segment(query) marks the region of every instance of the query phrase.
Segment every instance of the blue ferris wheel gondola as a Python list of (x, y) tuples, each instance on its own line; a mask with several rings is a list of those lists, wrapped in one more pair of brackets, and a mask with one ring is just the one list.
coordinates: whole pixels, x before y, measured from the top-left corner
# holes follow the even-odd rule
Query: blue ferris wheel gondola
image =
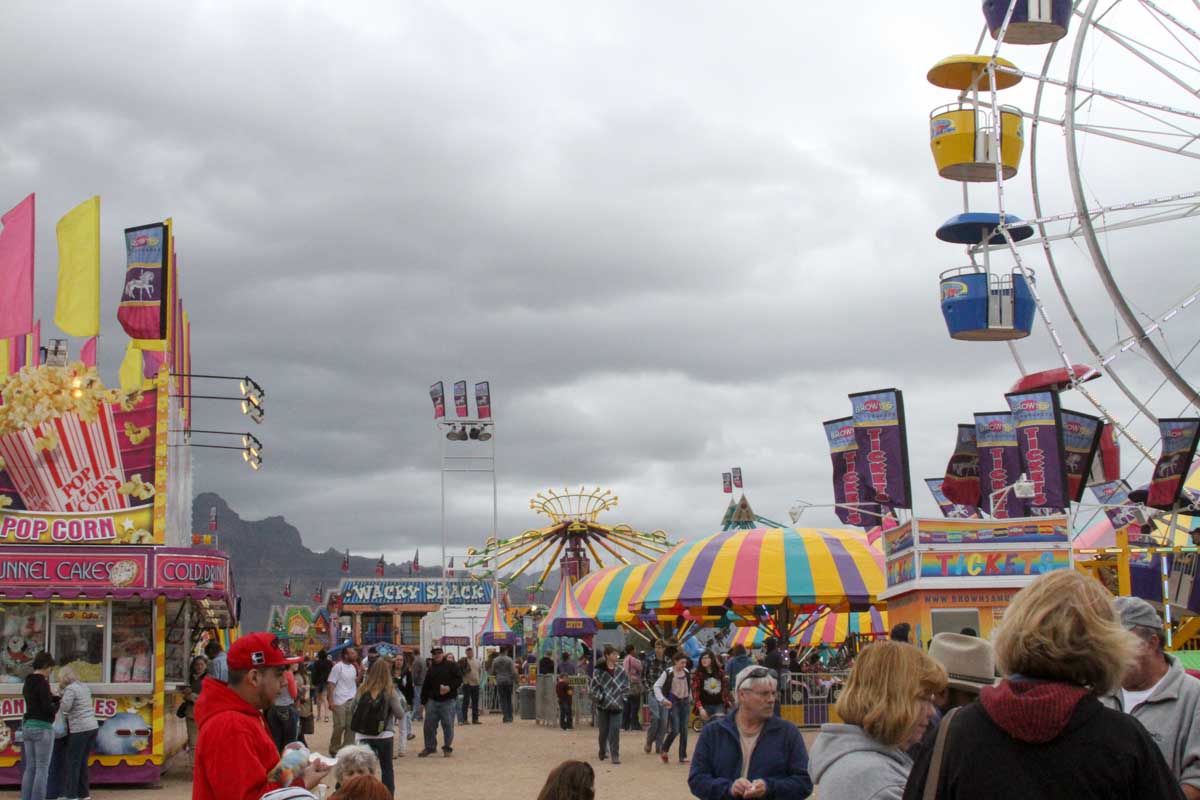
[[(999, 213), (977, 212), (966, 212), (951, 217), (938, 228), (936, 234), (938, 239), (951, 243), (970, 245), (980, 245), (986, 237), (988, 245), (1002, 245), (1006, 243), (1003, 234), (997, 229), (1003, 219)], [(1009, 233), (1014, 241), (1021, 241), (1034, 236), (1034, 229), (1017, 216), (1010, 214), (1003, 216), (1008, 226)]]
[[(1005, 35), (1005, 41), (1010, 44), (1038, 45), (1052, 43), (1065, 37), (1068, 31), (1072, 8), (1072, 0), (1012, 0), (1015, 4)], [(989, 31), (993, 39), (997, 38), (1010, 4), (1009, 0), (984, 0), (982, 7)]]

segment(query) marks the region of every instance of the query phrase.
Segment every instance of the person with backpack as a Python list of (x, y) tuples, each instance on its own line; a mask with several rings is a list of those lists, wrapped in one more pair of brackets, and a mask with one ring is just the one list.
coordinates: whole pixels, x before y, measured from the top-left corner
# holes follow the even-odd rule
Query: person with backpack
[(661, 707), (666, 709), (671, 727), (663, 743), (660, 756), (664, 764), (669, 762), (669, 750), (676, 737), (679, 736), (679, 763), (688, 763), (687, 744), (692, 702), (691, 675), (688, 669), (689, 657), (681, 650), (675, 654), (673, 668), (662, 673), (654, 685), (654, 694)]
[(385, 659), (380, 657), (374, 660), (357, 692), (350, 718), (350, 729), (354, 733), (356, 742), (370, 747), (379, 759), (382, 781), (390, 793), (394, 793), (394, 777), (392, 755), (395, 732), (394, 719), (403, 719), (407, 711), (407, 705), (392, 681), (392, 665)]

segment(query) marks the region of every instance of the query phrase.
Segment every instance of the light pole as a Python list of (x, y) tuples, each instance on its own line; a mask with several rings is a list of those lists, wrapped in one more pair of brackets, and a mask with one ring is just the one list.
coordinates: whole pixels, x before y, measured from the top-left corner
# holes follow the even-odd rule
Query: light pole
[[(441, 447), (440, 493), (442, 590), (443, 618), (449, 601), (447, 562), (446, 473), (490, 473), (492, 481), (492, 538), (496, 537), (498, 529), (498, 491), (496, 474), (495, 439), (495, 422), (491, 415), (490, 382), (475, 383), (476, 415), (469, 417), (470, 407), (466, 392), (466, 381), (459, 381), (454, 384), (455, 418), (446, 418), (442, 382), (434, 383), (429, 391), (435, 410), (435, 427)], [(478, 446), (471, 455), (458, 455), (451, 452), (451, 446), (473, 442), (483, 447), (481, 456)]]

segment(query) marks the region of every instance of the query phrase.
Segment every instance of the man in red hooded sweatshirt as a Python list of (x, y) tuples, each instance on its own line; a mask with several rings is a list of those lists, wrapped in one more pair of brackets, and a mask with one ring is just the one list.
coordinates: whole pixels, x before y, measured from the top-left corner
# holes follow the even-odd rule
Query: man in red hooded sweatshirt
[[(279, 761), (279, 754), (266, 726), (262, 712), (271, 706), (284, 681), (284, 669), (302, 659), (286, 657), (273, 634), (263, 632), (242, 636), (227, 650), (229, 684), (207, 677), (193, 709), (199, 733), (197, 738), (192, 800), (259, 800), (264, 793), (280, 788), (279, 784), (268, 781), (267, 775)], [(293, 784), (312, 788), (328, 773), (329, 769), (310, 765)]]

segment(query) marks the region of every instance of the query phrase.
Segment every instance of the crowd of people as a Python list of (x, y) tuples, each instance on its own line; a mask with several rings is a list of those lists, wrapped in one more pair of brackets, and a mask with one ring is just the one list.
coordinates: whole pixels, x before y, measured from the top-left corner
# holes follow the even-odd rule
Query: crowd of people
[[(556, 673), (561, 726), (572, 728), (574, 691), (584, 685), (591, 701), (600, 761), (621, 764), (621, 731), (644, 731), (643, 750), (669, 764), (674, 746), (693, 795), (704, 800), (808, 797), (816, 784), (822, 800), (896, 800), (1010, 797), (1200, 798), (1200, 685), (1166, 649), (1162, 620), (1152, 606), (1139, 598), (1112, 598), (1100, 583), (1071, 569), (1040, 576), (1014, 596), (990, 642), (971, 631), (938, 634), (922, 649), (900, 625), (888, 640), (867, 645), (859, 651), (835, 705), (838, 722), (822, 725), (809, 754), (798, 728), (780, 716), (780, 690), (814, 667), (770, 643), (757, 661), (739, 646), (724, 654), (703, 651), (694, 659), (659, 642), (651, 653), (605, 646), (596, 663), (544, 658), (537, 671)], [(426, 660), (411, 654), (366, 657), (349, 645), (332, 658), (323, 650), (311, 664), (287, 655), (271, 633), (253, 633), (240, 638), (225, 652), (214, 642), (192, 660), (179, 716), (187, 721), (195, 800), (303, 800), (320, 783), (334, 786), (333, 800), (392, 798), (396, 792), (393, 761), (405, 755), (420, 721), (424, 756), (453, 753), (455, 724), (479, 724), (481, 685), (489, 681), (504, 724), (512, 722), (512, 693), (520, 671), (507, 649), (481, 663), (470, 649), (457, 661), (435, 646)], [(72, 669), (39, 652), (23, 687), (22, 800), (89, 798), (88, 757), (98, 730), (90, 691)], [(586, 762), (568, 761), (553, 769), (538, 800), (593, 800), (595, 772)], [(318, 718), (331, 723), (330, 761), (310, 752), (308, 742)], [(691, 760), (688, 749), (693, 723), (700, 731)]]

